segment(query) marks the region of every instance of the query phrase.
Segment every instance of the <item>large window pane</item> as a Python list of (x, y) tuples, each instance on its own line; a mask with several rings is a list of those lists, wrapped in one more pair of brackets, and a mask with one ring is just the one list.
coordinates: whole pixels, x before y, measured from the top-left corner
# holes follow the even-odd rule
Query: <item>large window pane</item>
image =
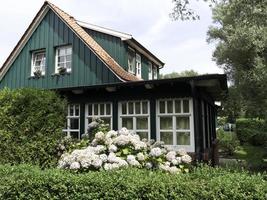
[(172, 117), (160, 117), (160, 129), (163, 130), (172, 130), (173, 128)]
[(76, 132), (72, 131), (71, 133), (70, 131), (70, 135), (73, 139), (74, 138), (78, 139), (79, 137), (79, 132)]
[(185, 113), (189, 113), (189, 100), (183, 100), (183, 112)]
[(176, 135), (177, 141), (177, 145), (190, 145), (190, 132), (177, 132)]
[(148, 114), (148, 102), (142, 102), (142, 114)]
[(98, 115), (98, 104), (94, 104), (94, 115)]
[(173, 101), (167, 101), (167, 113), (173, 113)]
[(142, 129), (140, 130), (144, 129), (148, 129), (148, 118), (143, 118), (139, 117), (137, 118), (136, 119), (136, 127), (137, 125), (136, 129)]
[(128, 105), (128, 114), (133, 114), (134, 113), (133, 110), (134, 110), (133, 106), (133, 102), (129, 102)]
[(101, 118), (104, 122), (105, 124), (109, 124), (111, 127), (111, 118), (109, 118), (101, 117)]
[(105, 113), (104, 114), (104, 109), (105, 105), (104, 104), (100, 104), (100, 115), (104, 115)]
[(79, 106), (77, 105), (75, 105), (75, 116), (79, 116), (80, 115), (79, 112)]
[(135, 105), (135, 113), (137, 114), (141, 114), (141, 109), (140, 102), (136, 102)]
[(160, 141), (163, 141), (165, 145), (173, 145), (173, 133), (171, 132), (160, 132)]
[(181, 113), (181, 101), (179, 100), (175, 100), (175, 113)]
[(127, 114), (127, 104), (128, 103), (124, 102), (120, 105), (122, 106), (122, 114)]
[(165, 102), (164, 101), (160, 101), (159, 105), (160, 109), (160, 113), (165, 113)]
[(122, 127), (126, 127), (128, 129), (132, 130), (133, 128), (133, 118), (122, 118)]
[(111, 109), (110, 104), (106, 104), (106, 115), (110, 115), (111, 113)]
[(190, 124), (189, 117), (176, 117), (176, 128), (177, 130), (184, 129), (188, 129), (186, 130), (190, 129)]
[(143, 138), (148, 139), (148, 132), (137, 132), (137, 133), (140, 137), (140, 139), (145, 139)]
[(70, 129), (79, 129), (79, 119), (70, 119)]
[(70, 105), (69, 107), (70, 113), (69, 111), (69, 116), (74, 116), (74, 105)]
[(92, 104), (89, 104), (88, 107), (88, 115), (92, 115)]

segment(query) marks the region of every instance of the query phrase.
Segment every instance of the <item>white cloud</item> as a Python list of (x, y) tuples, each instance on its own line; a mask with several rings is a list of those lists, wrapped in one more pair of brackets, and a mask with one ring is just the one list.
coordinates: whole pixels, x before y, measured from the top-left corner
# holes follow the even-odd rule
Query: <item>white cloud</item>
[[(222, 72), (211, 59), (214, 46), (206, 44), (206, 32), (211, 22), (211, 12), (206, 4), (202, 2), (193, 3), (192, 5), (199, 13), (201, 17), (200, 21), (194, 22), (190, 21), (186, 22), (174, 22), (168, 17), (172, 7), (172, 1), (152, 0), (107, 0), (90, 0), (86, 1), (82, 0), (52, 0), (53, 3), (73, 16), (77, 19), (85, 21), (132, 34), (140, 42), (167, 64), (161, 72), (165, 72), (179, 71), (187, 69), (193, 69), (202, 73), (207, 73)], [(0, 67), (24, 32), (43, 3), (43, 0), (27, 0), (23, 1), (13, 0), (9, 0), (1, 2), (0, 13), (0, 25), (1, 29), (0, 34)]]

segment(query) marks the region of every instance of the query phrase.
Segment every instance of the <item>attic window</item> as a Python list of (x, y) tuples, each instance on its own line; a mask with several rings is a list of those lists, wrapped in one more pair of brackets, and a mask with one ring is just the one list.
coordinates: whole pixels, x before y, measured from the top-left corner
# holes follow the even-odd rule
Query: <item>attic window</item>
[(70, 46), (61, 46), (56, 49), (56, 63), (55, 72), (58, 73), (67, 72), (71, 72), (72, 56), (72, 47)]
[(153, 67), (151, 62), (149, 62), (148, 69), (148, 79), (151, 80), (153, 79), (153, 73), (152, 75)]
[(31, 72), (31, 76), (40, 76), (45, 75), (46, 58), (46, 54), (45, 51), (36, 51), (32, 53), (32, 63)]
[(153, 65), (153, 79), (157, 79), (158, 77), (157, 66)]
[(135, 74), (135, 51), (133, 49), (129, 48), (128, 49), (128, 72)]

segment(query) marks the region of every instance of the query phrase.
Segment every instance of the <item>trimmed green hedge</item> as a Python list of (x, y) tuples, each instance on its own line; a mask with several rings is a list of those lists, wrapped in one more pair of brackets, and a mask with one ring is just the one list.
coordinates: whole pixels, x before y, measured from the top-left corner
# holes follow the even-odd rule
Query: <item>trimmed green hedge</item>
[(172, 175), (156, 171), (151, 171), (136, 169), (127, 169), (107, 172), (103, 171), (80, 174), (73, 174), (67, 171), (62, 171), (58, 169), (53, 169), (41, 170), (36, 167), (22, 165), (20, 166), (0, 166), (0, 199), (25, 199), (29, 200), (34, 199), (69, 199), (73, 200), (78, 199), (169, 199), (248, 199), (266, 199), (267, 189), (267, 183), (263, 175), (250, 175), (246, 172), (232, 172), (222, 169), (207, 167), (198, 168), (188, 174)]
[(57, 148), (59, 141), (63, 138), (62, 129), (64, 125), (66, 113), (66, 104), (64, 99), (62, 99), (54, 92), (46, 90), (41, 90), (25, 88), (23, 89), (15, 89), (17, 90), (4, 89), (0, 91), (0, 163), (8, 163), (12, 164), (29, 163), (43, 167), (55, 166), (57, 162)]
[(238, 138), (241, 143), (250, 143), (250, 144), (258, 146), (259, 145), (264, 145), (267, 141), (267, 128), (266, 123), (264, 120), (256, 119), (241, 118), (236, 120), (236, 133)]

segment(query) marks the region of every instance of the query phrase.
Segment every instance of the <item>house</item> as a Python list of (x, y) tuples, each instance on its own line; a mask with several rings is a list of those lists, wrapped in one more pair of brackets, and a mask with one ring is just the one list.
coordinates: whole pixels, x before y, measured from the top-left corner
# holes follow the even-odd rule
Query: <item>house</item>
[(55, 90), (69, 99), (68, 114), (64, 131), (68, 135), (78, 138), (86, 132), (88, 124), (96, 117), (100, 117), (115, 130), (125, 127), (136, 132), (143, 138), (159, 140), (164, 141), (166, 145), (174, 149), (183, 147), (189, 152), (194, 153), (197, 159), (202, 159), (206, 156), (205, 152), (211, 152), (212, 144), (216, 137), (215, 128), (216, 108), (214, 102), (220, 99), (223, 92), (227, 91), (226, 75), (217, 74), (159, 80), (159, 71), (164, 65), (164, 63), (130, 35), (79, 21), (51, 3), (46, 1), (41, 8), (24, 34), (3, 65), (0, 72), (0, 88), (8, 87), (13, 88), (29, 87)]

